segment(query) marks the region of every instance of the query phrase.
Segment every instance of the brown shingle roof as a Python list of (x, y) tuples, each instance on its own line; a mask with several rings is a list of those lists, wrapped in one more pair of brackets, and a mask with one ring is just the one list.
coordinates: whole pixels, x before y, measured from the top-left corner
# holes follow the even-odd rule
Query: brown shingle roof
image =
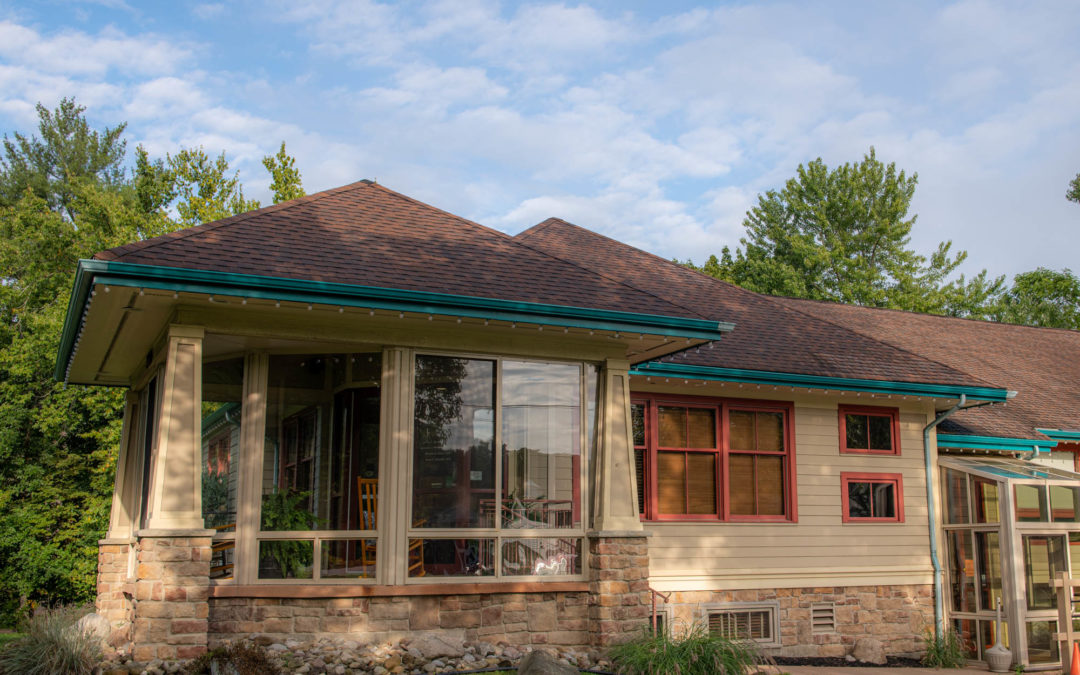
[(696, 365), (849, 378), (870, 379), (983, 387), (1000, 385), (921, 355), (788, 307), (772, 298), (745, 290), (558, 219), (549, 219), (517, 235), (518, 240), (533, 248), (564, 259), (636, 289), (647, 289), (668, 301), (698, 311), (721, 313), (736, 324), (735, 332), (723, 338), (715, 349), (690, 349), (662, 360)]
[(1018, 392), (1017, 397), (1006, 404), (962, 412), (942, 424), (942, 432), (1021, 438), (1039, 438), (1036, 428), (1080, 430), (1080, 331), (1021, 326), (805, 300), (776, 298), (776, 302), (796, 311), (831, 322), (882, 342), (915, 352), (986, 380), (996, 382)]
[(440, 210), (366, 180), (288, 202), (98, 253), (97, 259), (140, 264), (237, 273), (441, 293), (679, 317), (727, 319), (666, 301), (644, 289), (636, 289), (520, 243), (510, 236)]

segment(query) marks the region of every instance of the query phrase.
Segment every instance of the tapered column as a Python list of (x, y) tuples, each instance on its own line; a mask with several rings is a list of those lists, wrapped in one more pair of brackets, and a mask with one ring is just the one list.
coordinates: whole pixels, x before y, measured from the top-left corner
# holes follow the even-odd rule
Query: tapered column
[(190, 530), (204, 528), (201, 507), (201, 385), (203, 328), (195, 326), (171, 325), (168, 330), (160, 421), (158, 428), (157, 456), (151, 485), (150, 516), (147, 525), (148, 530)]
[(629, 400), (629, 362), (610, 359), (603, 366), (601, 379), (600, 404), (602, 412), (600, 420), (593, 504), (593, 531), (639, 532), (643, 529), (638, 512), (637, 490), (634, 469), (632, 435)]

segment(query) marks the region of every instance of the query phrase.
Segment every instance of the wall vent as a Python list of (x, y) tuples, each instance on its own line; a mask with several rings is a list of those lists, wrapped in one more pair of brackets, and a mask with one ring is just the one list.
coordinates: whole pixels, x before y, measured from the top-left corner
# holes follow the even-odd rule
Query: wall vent
[(811, 617), (812, 633), (832, 633), (836, 631), (835, 614), (835, 605), (832, 603), (816, 603), (811, 605)]
[(720, 605), (708, 605), (705, 610), (709, 631), (734, 640), (752, 640), (764, 646), (779, 646), (780, 642), (778, 619), (778, 607), (776, 603), (763, 604), (751, 603), (733, 603)]

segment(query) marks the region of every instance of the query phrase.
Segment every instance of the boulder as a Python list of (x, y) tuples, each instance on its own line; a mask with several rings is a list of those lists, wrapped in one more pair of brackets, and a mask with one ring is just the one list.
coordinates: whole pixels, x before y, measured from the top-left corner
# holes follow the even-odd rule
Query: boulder
[(518, 675), (578, 675), (578, 669), (567, 664), (561, 662), (545, 651), (538, 650), (529, 653), (520, 662), (517, 671)]
[(108, 620), (99, 614), (95, 613), (90, 613), (80, 618), (75, 625), (76, 631), (102, 642), (108, 641), (112, 632), (112, 628)]
[(852, 654), (855, 659), (860, 662), (882, 665), (887, 662), (882, 643), (876, 639), (864, 637), (856, 640)]
[(409, 646), (421, 653), (424, 659), (431, 660), (442, 658), (460, 658), (465, 652), (463, 639), (436, 634), (426, 633), (413, 638)]

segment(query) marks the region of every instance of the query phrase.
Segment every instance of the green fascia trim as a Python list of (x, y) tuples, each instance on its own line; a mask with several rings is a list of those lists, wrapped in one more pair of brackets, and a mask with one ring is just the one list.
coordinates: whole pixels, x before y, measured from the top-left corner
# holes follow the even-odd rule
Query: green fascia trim
[(970, 400), (1005, 401), (1010, 396), (1008, 390), (991, 388), (902, 382), (845, 378), (703, 366), (650, 361), (636, 366), (630, 371), (632, 375), (736, 382), (766, 385), (836, 390), (945, 398), (959, 398), (962, 393)]
[(1045, 429), (1039, 428), (1036, 430), (1048, 437), (1058, 441), (1075, 442), (1080, 441), (1080, 431), (1072, 431), (1056, 429)]
[[(239, 411), (241, 406), (236, 402), (231, 402), (221, 407), (202, 420), (202, 434), (207, 434), (205, 433), (226, 418), (228, 414)], [(234, 423), (239, 424), (239, 420), (237, 418)]]
[(1019, 452), (1028, 452), (1032, 451), (1047, 452), (1052, 448), (1057, 446), (1057, 441), (1051, 440), (965, 435), (960, 434), (937, 434), (937, 446), (943, 448), (968, 449), (980, 449)]
[(56, 378), (62, 380), (71, 355), (87, 297), (93, 284), (274, 300), (444, 315), (616, 332), (639, 333), (681, 338), (714, 341), (735, 328), (733, 323), (690, 318), (655, 315), (479, 297), (264, 276), (92, 260), (80, 260), (66, 319), (55, 371)]

